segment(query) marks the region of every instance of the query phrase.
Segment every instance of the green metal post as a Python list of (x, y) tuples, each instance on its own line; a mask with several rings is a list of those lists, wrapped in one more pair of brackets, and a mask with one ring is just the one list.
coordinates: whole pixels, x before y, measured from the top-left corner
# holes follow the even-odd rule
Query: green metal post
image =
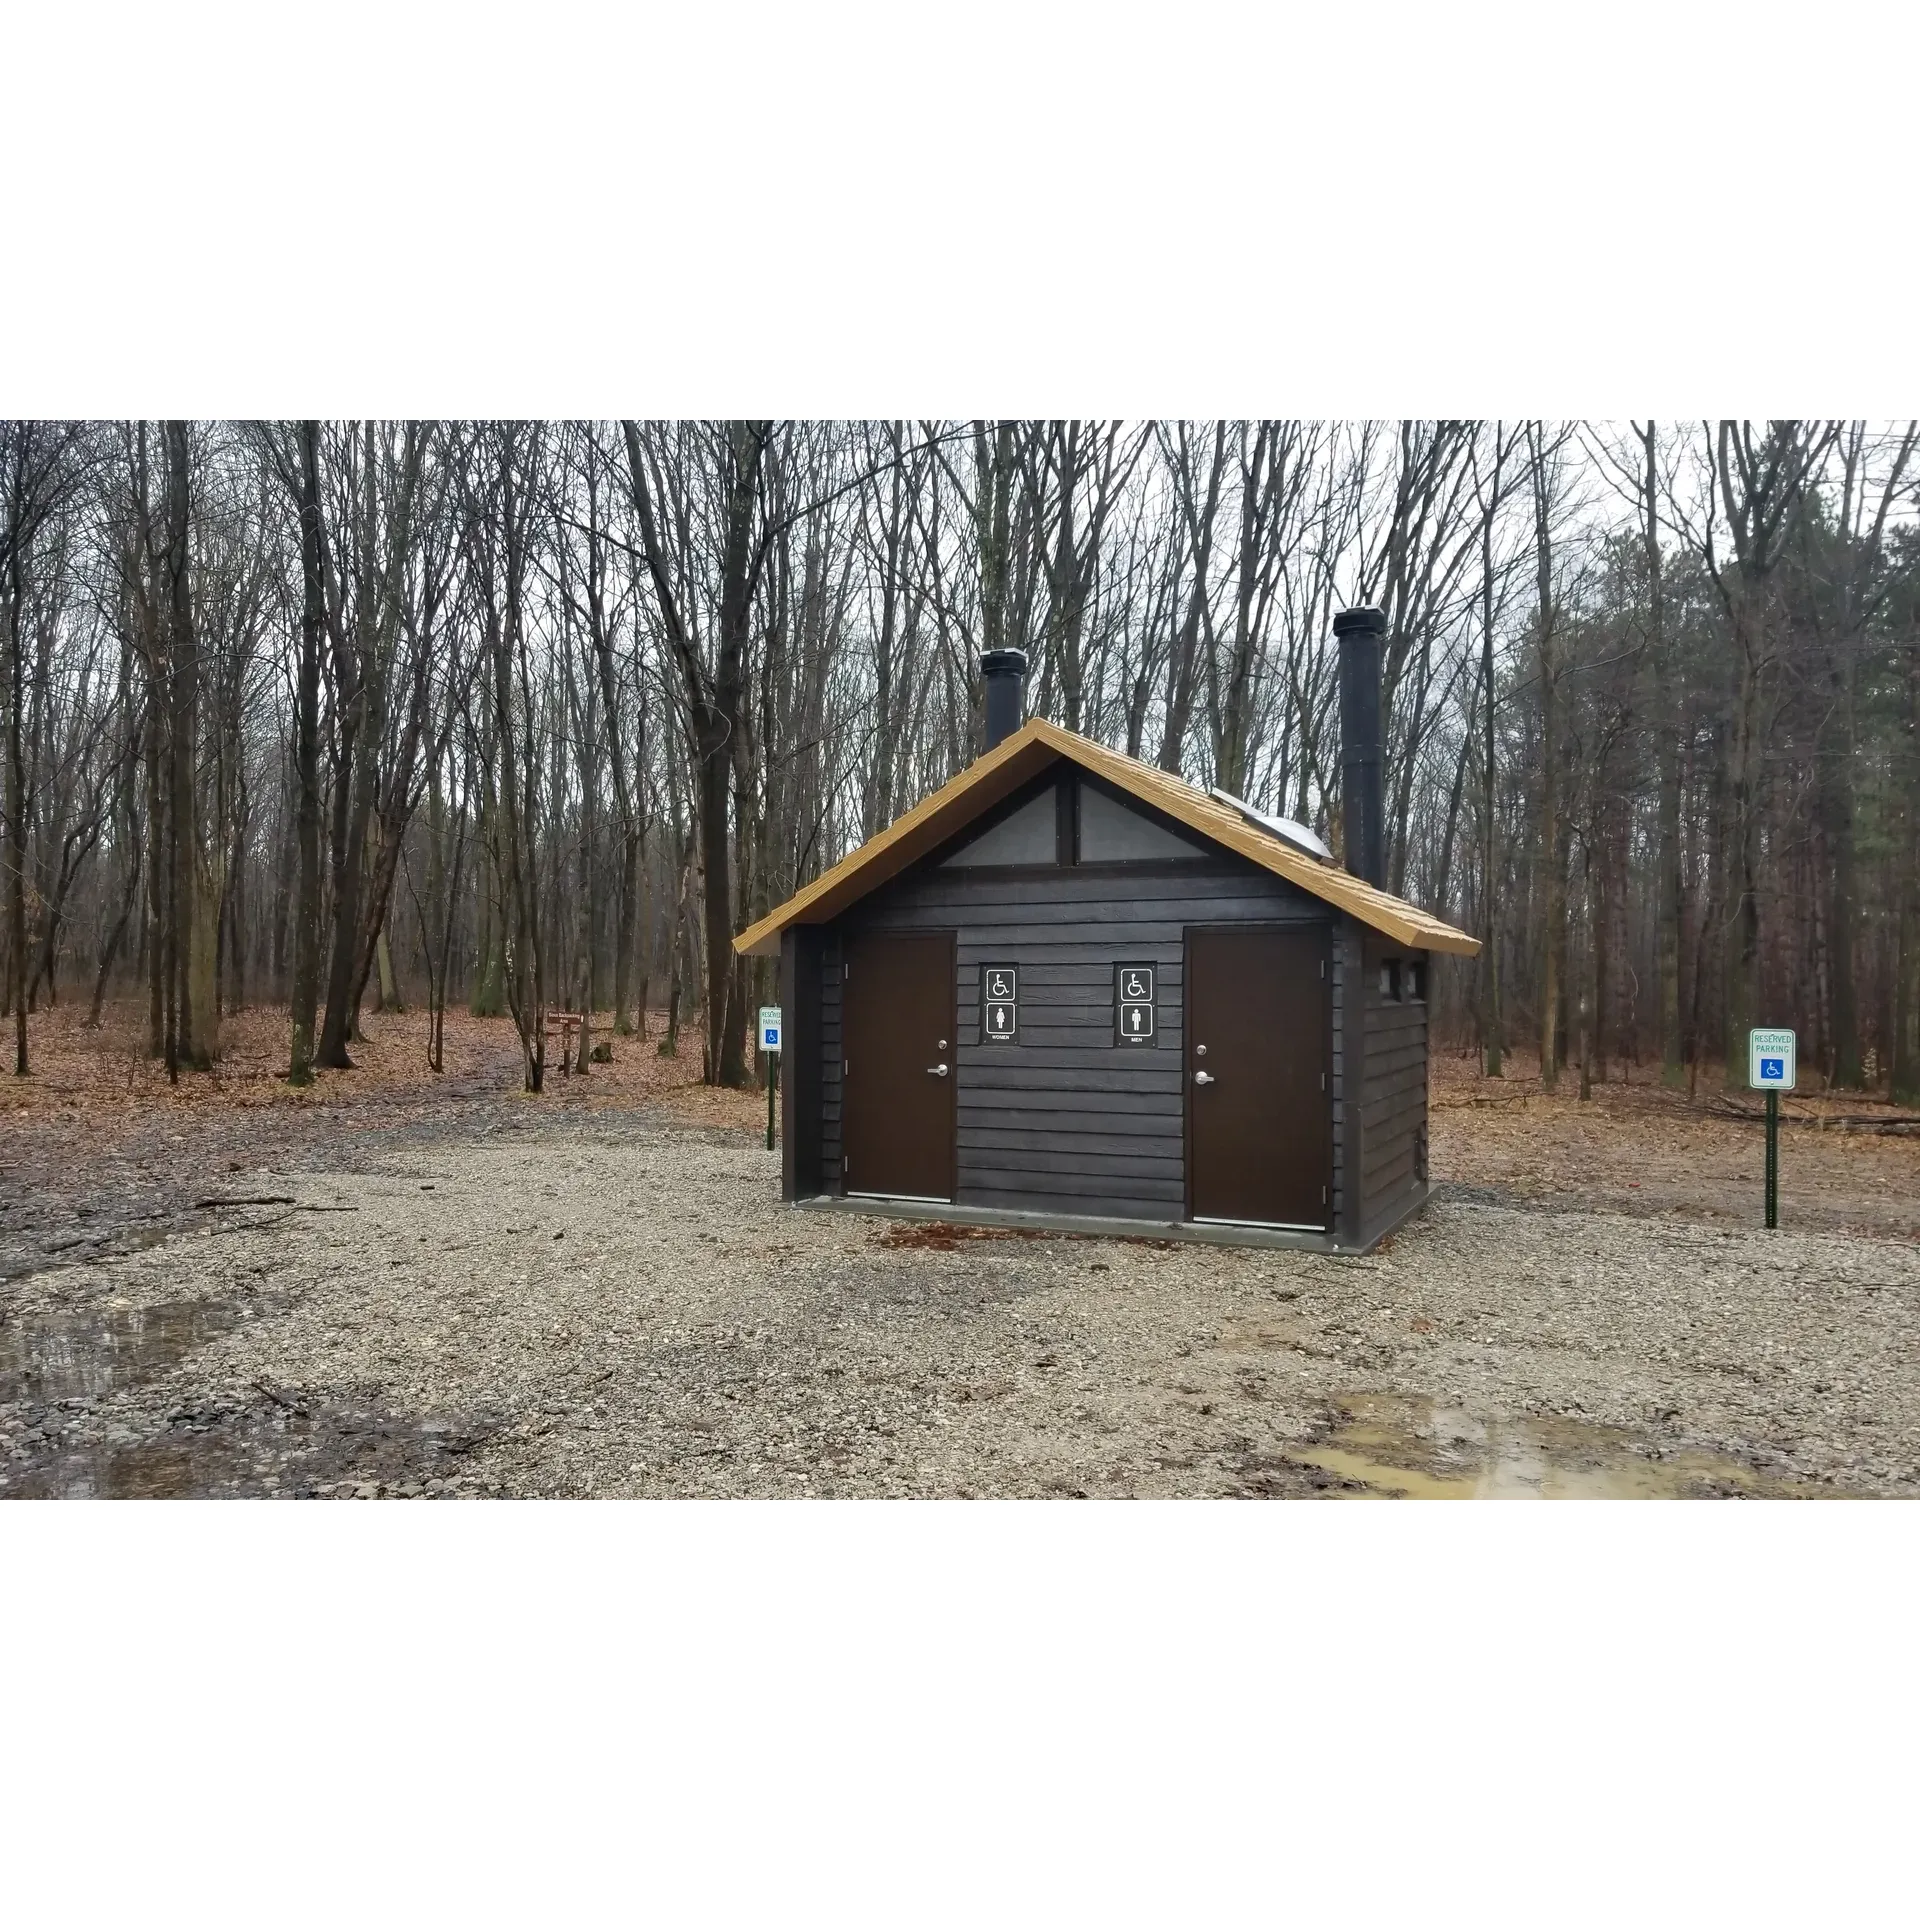
[(780, 1054), (775, 1052), (768, 1055), (768, 1105), (766, 1139), (766, 1150), (773, 1151), (775, 1144), (775, 1091), (778, 1077)]
[(1765, 1225), (1767, 1229), (1776, 1229), (1778, 1225), (1778, 1092), (1770, 1088), (1766, 1095), (1765, 1194)]

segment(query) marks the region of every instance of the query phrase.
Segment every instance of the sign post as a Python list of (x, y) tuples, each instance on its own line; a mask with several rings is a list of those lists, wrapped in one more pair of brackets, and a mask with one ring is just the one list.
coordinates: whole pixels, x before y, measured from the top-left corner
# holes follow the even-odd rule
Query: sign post
[(1756, 1028), (1749, 1031), (1749, 1087), (1766, 1093), (1765, 1186), (1765, 1227), (1770, 1230), (1778, 1227), (1778, 1104), (1780, 1092), (1793, 1090), (1797, 1083), (1797, 1037), (1793, 1030)]
[(782, 1048), (782, 1014), (779, 1006), (763, 1007), (759, 1009), (759, 1046), (768, 1056), (768, 1108), (766, 1138), (766, 1150), (773, 1150), (775, 1143), (775, 1100), (780, 1056)]

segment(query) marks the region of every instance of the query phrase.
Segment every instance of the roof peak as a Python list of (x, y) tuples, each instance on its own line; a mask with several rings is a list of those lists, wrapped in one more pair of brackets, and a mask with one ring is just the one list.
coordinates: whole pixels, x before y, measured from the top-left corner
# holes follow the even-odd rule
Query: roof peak
[(891, 824), (734, 939), (735, 950), (743, 954), (777, 954), (780, 934), (789, 926), (827, 922), (947, 841), (1057, 758), (1105, 778), (1143, 803), (1405, 945), (1468, 955), (1479, 952), (1479, 941), (1404, 900), (1380, 890), (1251, 823), (1240, 812), (1185, 779), (1036, 715)]

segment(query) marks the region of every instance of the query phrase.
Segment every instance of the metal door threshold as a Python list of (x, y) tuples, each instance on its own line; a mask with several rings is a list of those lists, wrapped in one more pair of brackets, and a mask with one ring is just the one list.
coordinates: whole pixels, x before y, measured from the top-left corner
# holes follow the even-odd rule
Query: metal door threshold
[(1150, 1241), (1166, 1245), (1223, 1245), (1340, 1255), (1362, 1254), (1367, 1248), (1342, 1242), (1323, 1229), (1303, 1230), (1264, 1225), (1218, 1224), (1187, 1220), (1147, 1221), (1114, 1217), (993, 1208), (944, 1202), (848, 1194), (814, 1196), (793, 1203), (803, 1210), (859, 1214), (882, 1219), (937, 1221), (1022, 1232)]
[(1332, 1229), (1308, 1223), (1292, 1223), (1281, 1221), (1264, 1221), (1206, 1216), (1195, 1216), (1190, 1224), (1201, 1226), (1235, 1227), (1303, 1233), (1327, 1234)]

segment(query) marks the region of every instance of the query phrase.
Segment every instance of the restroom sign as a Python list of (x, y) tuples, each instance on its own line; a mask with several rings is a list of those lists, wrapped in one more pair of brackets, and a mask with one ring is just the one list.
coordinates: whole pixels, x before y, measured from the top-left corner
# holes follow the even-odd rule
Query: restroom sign
[(1794, 1030), (1756, 1028), (1749, 1031), (1749, 1087), (1755, 1090), (1781, 1092), (1795, 1090), (1797, 1068), (1797, 1039)]
[(981, 1036), (984, 1043), (1018, 1044), (1018, 965), (1011, 963), (982, 963), (980, 986)]
[(1115, 1045), (1157, 1046), (1157, 987), (1155, 966), (1150, 963), (1121, 963), (1116, 966), (1114, 987)]

